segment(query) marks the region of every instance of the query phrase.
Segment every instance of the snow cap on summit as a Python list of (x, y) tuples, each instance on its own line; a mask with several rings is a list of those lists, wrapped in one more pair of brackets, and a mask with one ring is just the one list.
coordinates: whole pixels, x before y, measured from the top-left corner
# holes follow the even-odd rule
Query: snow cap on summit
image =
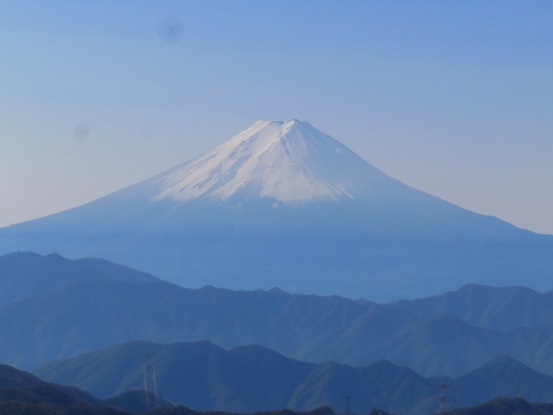
[(179, 201), (186, 201), (198, 198), (213, 198), (225, 201), (234, 198), (251, 200), (255, 198), (270, 198), (282, 203), (299, 203), (322, 200), (354, 199), (385, 179), (393, 180), (373, 167), (342, 144), (303, 121), (293, 119), (286, 121), (257, 121), (248, 128), (227, 141), (196, 158), (172, 169), (156, 178), (154, 201), (169, 198)]

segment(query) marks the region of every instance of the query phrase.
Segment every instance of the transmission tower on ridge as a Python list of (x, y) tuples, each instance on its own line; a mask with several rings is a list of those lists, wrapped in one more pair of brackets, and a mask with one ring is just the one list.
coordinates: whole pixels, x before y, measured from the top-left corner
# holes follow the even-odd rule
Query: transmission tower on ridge
[(451, 385), (442, 383), (437, 386), (440, 388), (440, 393), (439, 400), (440, 408), (438, 414), (441, 415), (445, 414), (448, 407), (448, 400), (446, 392), (450, 386)]
[(352, 405), (353, 396), (348, 395), (342, 397), (344, 409), (345, 411), (344, 415), (353, 415), (352, 409), (353, 403)]
[(144, 358), (144, 365), (143, 369), (144, 375), (144, 389), (146, 405), (148, 409), (152, 409), (158, 407), (158, 396), (154, 360), (153, 356), (149, 355)]

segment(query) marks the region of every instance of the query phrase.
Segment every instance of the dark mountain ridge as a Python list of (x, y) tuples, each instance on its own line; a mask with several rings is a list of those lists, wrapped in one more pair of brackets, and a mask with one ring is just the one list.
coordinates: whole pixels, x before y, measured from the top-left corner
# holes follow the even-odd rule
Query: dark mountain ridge
[[(0, 365), (0, 378), (2, 382), (0, 386), (0, 414), (5, 415), (128, 415), (136, 413), (163, 415), (204, 415), (203, 413), (181, 406), (174, 406), (159, 398), (149, 394), (149, 403), (143, 390), (139, 391), (131, 391), (113, 397), (107, 400), (101, 400), (78, 388), (59, 385), (45, 382), (27, 373), (5, 365)], [(317, 408), (304, 415), (335, 415), (331, 408)], [(300, 413), (284, 409), (280, 409), (270, 412), (264, 412), (264, 415), (300, 415)], [(219, 413), (219, 415), (232, 415), (229, 413)], [(217, 415), (213, 411), (210, 415)]]
[(553, 405), (545, 403), (530, 403), (523, 399), (519, 398), (498, 398), (489, 402), (469, 408), (461, 408), (450, 411), (446, 411), (445, 414), (450, 415), (532, 415), (549, 415), (553, 414)]
[[(197, 411), (183, 406), (166, 407), (148, 411), (145, 405), (145, 397), (143, 391), (131, 391), (104, 401), (98, 399), (78, 389), (46, 383), (25, 372), (0, 364), (0, 371), (4, 384), (0, 388), (0, 412), (4, 415), (127, 415), (133, 413), (142, 413), (152, 415), (232, 415), (231, 413), (218, 411), (204, 412)], [(473, 415), (487, 414), (504, 415), (518, 414), (527, 415), (553, 415), (553, 405), (545, 403), (529, 403), (525, 400), (520, 398), (499, 398), (471, 408), (459, 408), (447, 413)], [(308, 412), (299, 412), (288, 409), (282, 409), (274, 411), (266, 411), (251, 415), (336, 415), (330, 407), (321, 407)], [(392, 365), (388, 362), (383, 361), (373, 365), (377, 372), (378, 379), (382, 377), (382, 371), (387, 372)], [(390, 415), (390, 413), (377, 409), (372, 409), (370, 415)], [(420, 412), (427, 413), (432, 411)]]

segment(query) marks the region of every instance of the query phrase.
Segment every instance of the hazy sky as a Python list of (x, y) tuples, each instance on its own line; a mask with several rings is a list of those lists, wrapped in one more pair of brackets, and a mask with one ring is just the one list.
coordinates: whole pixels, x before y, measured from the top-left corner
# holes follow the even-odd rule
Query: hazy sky
[(50, 1), (0, 0), (0, 227), (76, 206), (141, 180), (187, 160), (233, 136), (257, 119), (303, 119), (344, 143), (381, 170), (410, 185), (477, 212), (497, 216), (516, 225), (544, 233), (553, 233), (553, 1), (463, 0), (349, 1), (345, 0), (159, 1)]

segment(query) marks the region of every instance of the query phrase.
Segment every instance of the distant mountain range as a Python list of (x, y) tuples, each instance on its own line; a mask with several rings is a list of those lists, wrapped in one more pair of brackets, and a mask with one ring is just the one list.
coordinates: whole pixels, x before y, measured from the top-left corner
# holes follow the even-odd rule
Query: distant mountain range
[(143, 342), (130, 342), (79, 356), (72, 359), (53, 363), (37, 371), (37, 375), (47, 380), (76, 386), (103, 398), (143, 388), (143, 367), (145, 355), (155, 359), (155, 369), (158, 389), (164, 398), (199, 410), (216, 410), (247, 412), (285, 408), (308, 410), (327, 405), (342, 413), (345, 409), (344, 397), (348, 396), (357, 413), (366, 413), (375, 407), (401, 415), (406, 414), (422, 415), (437, 412), (442, 391), (438, 385), (445, 382), (448, 386), (446, 394), (450, 407), (461, 407), (483, 403), (497, 397), (519, 397), (536, 402), (553, 402), (553, 378), (535, 371), (508, 357), (499, 357), (480, 368), (457, 379), (426, 379), (406, 367), (400, 367), (383, 360), (364, 367), (352, 367), (331, 362), (312, 364), (296, 361), (259, 346), (241, 347), (226, 351), (208, 342), (188, 343), (177, 343), (165, 345)]
[(502, 287), (493, 287), (472, 284), (463, 287), (458, 290), (445, 293), (437, 296), (413, 300), (401, 300), (388, 304), (426, 319), (446, 314), (453, 315), (472, 325), (480, 327), (501, 330), (511, 330), (522, 327), (553, 327), (553, 291), (540, 293), (528, 288), (520, 286)]
[(29, 252), (15, 253), (0, 256), (0, 306), (13, 302), (45, 293), (61, 287), (66, 284), (71, 282), (92, 280), (101, 281), (115, 281), (141, 283), (161, 281), (151, 275), (99, 259), (85, 259), (71, 260), (64, 258), (57, 254), (52, 254), (44, 256)]
[[(503, 288), (468, 286), (458, 291), (427, 299), (383, 304), (351, 300), (335, 296), (294, 295), (275, 289), (268, 291), (234, 291), (209, 287), (193, 290), (160, 281), (141, 273), (136, 273), (136, 283), (112, 275), (120, 266), (102, 261), (96, 278), (82, 278), (77, 271), (61, 285), (55, 284), (38, 294), (0, 306), (0, 360), (22, 368), (33, 369), (52, 361), (62, 359), (127, 341), (140, 339), (160, 343), (209, 340), (224, 348), (258, 344), (295, 359), (315, 362), (334, 361), (354, 365), (366, 365), (385, 358), (397, 364), (407, 366), (425, 376), (460, 376), (481, 366), (495, 357), (507, 355), (541, 372), (553, 375), (553, 330), (549, 311), (553, 300), (550, 293), (540, 294), (521, 287)], [(43, 257), (21, 253), (10, 256), (8, 262), (29, 258), (33, 262), (56, 263), (61, 267), (90, 263), (68, 261), (55, 255)], [(40, 277), (40, 269), (30, 270), (26, 277), (30, 282)], [(125, 269), (131, 279), (132, 271)], [(0, 258), (1, 265), (7, 258)]]
[(43, 218), (0, 229), (0, 253), (31, 249), (43, 253), (59, 252), (68, 257), (101, 257), (144, 270), (171, 281), (193, 288), (207, 284), (235, 289), (269, 289), (276, 286), (294, 293), (332, 294), (383, 301), (432, 295), (473, 283), (501, 286), (523, 284), (542, 291), (553, 288), (550, 277), (553, 271), (553, 236), (536, 234), (520, 229), (494, 218), (473, 213), (405, 185), (381, 172), (340, 143), (304, 121), (258, 121), (241, 133), (202, 155), (155, 177), (82, 206)]

